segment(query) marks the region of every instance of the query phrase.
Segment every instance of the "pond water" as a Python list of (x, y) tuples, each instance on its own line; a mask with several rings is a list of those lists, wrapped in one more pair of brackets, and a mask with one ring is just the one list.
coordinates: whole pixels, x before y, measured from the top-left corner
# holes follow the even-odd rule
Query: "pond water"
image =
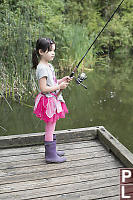
[[(63, 91), (63, 95), (67, 106), (70, 114), (67, 114), (65, 119), (60, 119), (57, 123), (56, 130), (60, 130), (77, 128), (86, 127), (98, 126), (102, 125), (132, 152), (133, 152), (133, 132), (132, 134), (133, 119), (133, 62), (131, 57), (122, 56), (118, 54), (106, 67), (101, 64), (96, 66), (94, 70), (90, 71), (85, 71), (88, 77), (84, 82), (88, 88), (87, 90), (82, 87), (78, 85), (73, 81), (70, 86), (70, 87)], [(43, 132), (45, 128), (44, 122), (34, 116), (33, 111), (34, 99), (31, 97), (28, 103), (22, 105), (18, 103), (14, 103), (10, 99), (9, 102), (12, 107), (13, 111), (10, 108), (4, 99), (0, 101), (0, 135), (22, 134), (27, 133), (39, 132)]]

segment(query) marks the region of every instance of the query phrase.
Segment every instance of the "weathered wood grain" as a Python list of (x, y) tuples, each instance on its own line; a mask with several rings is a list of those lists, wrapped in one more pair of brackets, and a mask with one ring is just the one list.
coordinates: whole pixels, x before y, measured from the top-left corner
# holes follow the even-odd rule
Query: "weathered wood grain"
[[(17, 183), (8, 184), (0, 185), (0, 194), (5, 193), (13, 192), (21, 190), (29, 190), (37, 188), (46, 187), (51, 187), (57, 185), (64, 185), (72, 183), (74, 184), (80, 182), (87, 181), (91, 181), (105, 178), (109, 177), (113, 177), (113, 176), (118, 178), (120, 164), (115, 167), (114, 166), (114, 162), (110, 162), (108, 168), (103, 166), (102, 165), (102, 169), (100, 165), (97, 166), (98, 171), (91, 171), (87, 169), (87, 165), (85, 171), (82, 170), (84, 169), (78, 170), (80, 171), (76, 174), (71, 174), (71, 173), (63, 176), (53, 177), (49, 176), (47, 180), (45, 177), (42, 177), (42, 179), (38, 179), (24, 182), (24, 181)], [(49, 173), (50, 175), (50, 172)]]
[(129, 167), (127, 168), (133, 167), (133, 154), (122, 144), (112, 135), (103, 127), (102, 126), (97, 130), (98, 132), (97, 137), (102, 144), (109, 150), (107, 151), (112, 151), (116, 157), (120, 160), (121, 160), (121, 161), (125, 167)]
[[(47, 197), (51, 195), (60, 195), (65, 193), (66, 194), (72, 192), (83, 191), (90, 190), (95, 188), (99, 188), (100, 185), (102, 185), (102, 187), (106, 187), (109, 186), (109, 187), (114, 185), (118, 185), (119, 183), (119, 178), (114, 177), (110, 177), (108, 178), (91, 181), (86, 181), (78, 183), (72, 184), (68, 184), (64, 186), (64, 185), (55, 186), (53, 187), (43, 188), (43, 187), (38, 189), (23, 191), (14, 192), (10, 193), (10, 200), (16, 200), (20, 199), (22, 200), (30, 198), (35, 198), (43, 196), (43, 197)], [(1, 198), (5, 200), (9, 199), (9, 193), (3, 193), (5, 194), (1, 194)]]
[[(6, 180), (6, 182), (9, 181), (7, 182), (11, 181), (11, 183), (14, 179), (14, 181), (23, 180), (33, 180), (31, 179), (38, 176), (38, 178), (44, 175), (45, 171), (46, 171), (46, 175), (48, 173), (47, 171), (50, 171), (45, 169), (47, 168), (45, 168), (45, 166), (43, 171), (40, 171), (37, 173), (38, 172), (34, 173), (35, 172), (31, 173), (27, 173), (27, 171), (25, 171), (25, 173), (18, 175), (16, 175), (18, 169), (15, 170), (15, 168), (12, 172), (12, 169), (10, 174), (9, 176), (7, 172), (6, 174), (6, 169), (1, 171), (5, 174), (0, 177), (0, 184), (3, 184)], [(54, 170), (54, 172), (59, 171), (59, 175), (61, 172), (61, 170), (63, 170), (67, 171), (67, 169), (61, 168), (62, 169)], [(82, 159), (79, 159), (78, 155), (77, 157), (78, 161), (82, 163), (83, 165)], [(51, 165), (55, 166), (58, 164), (53, 164)], [(46, 165), (48, 169), (48, 165), (46, 163)], [(32, 169), (30, 167), (28, 171)], [(64, 163), (60, 164), (60, 168), (61, 166), (61, 165)], [(94, 170), (95, 165), (93, 168)], [(76, 172), (76, 167), (75, 170)], [(88, 163), (89, 165), (89, 162)], [(65, 163), (64, 164), (65, 166)]]
[[(104, 187), (103, 188), (101, 187), (93, 189), (89, 189), (85, 191), (77, 191), (73, 193), (72, 192), (70, 193), (58, 195), (51, 196), (47, 197), (43, 197), (43, 196), (40, 198), (32, 198), (32, 200), (34, 199), (39, 200), (54, 200), (52, 199), (57, 200), (117, 200), (121, 199), (119, 197), (118, 190), (119, 192), (119, 185), (112, 185), (114, 186)], [(26, 199), (24, 200), (28, 200), (30, 199)]]
[[(1, 149), (4, 148), (18, 147), (35, 145), (39, 145), (43, 144), (44, 138), (44, 136), (45, 132), (41, 133), (37, 133), (25, 134), (17, 135), (1, 136), (0, 139), (0, 147)], [(55, 131), (56, 136), (57, 134), (58, 143), (67, 143), (77, 141), (81, 141), (90, 140), (95, 138), (97, 134), (97, 128), (95, 127), (88, 127), (86, 128), (71, 129), (65, 130)]]
[[(32, 152), (28, 154), (13, 155), (11, 156), (1, 157), (0, 159), (0, 163), (8, 162), (17, 161), (19, 162), (21, 160), (26, 160), (40, 158), (44, 157), (44, 153), (45, 151), (37, 153)], [(106, 151), (102, 146), (98, 146), (96, 147), (92, 147), (88, 148), (88, 147), (83, 148), (85, 147), (79, 148), (75, 148), (73, 152), (73, 149), (69, 150), (65, 150), (65, 154), (66, 156), (70, 155), (83, 154), (91, 153), (93, 150), (93, 155), (95, 151), (96, 152), (101, 151), (107, 152)]]
[[(0, 168), (1, 170), (8, 169), (21, 168), (26, 167), (41, 166), (41, 165), (45, 166), (45, 169), (54, 169), (67, 167), (71, 166), (75, 166), (81, 163), (78, 162), (81, 160), (77, 159), (79, 160), (68, 160), (68, 159), (67, 157), (67, 162), (60, 164), (62, 165), (57, 165), (51, 164), (53, 165), (47, 165), (45, 162), (44, 158), (40, 158), (42, 159), (25, 160), (27, 161), (12, 162), (2, 163), (0, 164)], [(82, 155), (82, 161), (84, 161), (86, 163), (90, 162), (88, 163), (92, 164), (95, 163), (95, 164), (103, 162), (103, 163), (106, 162), (113, 160), (114, 162), (115, 158), (111, 154), (107, 156), (107, 155), (102, 154), (100, 155), (96, 155), (95, 157), (91, 155), (89, 157), (84, 156), (84, 158)]]
[[(39, 165), (41, 166), (33, 166), (18, 168), (9, 169), (1, 170), (0, 173), (1, 171), (4, 172), (0, 174), (0, 178), (4, 177), (17, 175), (23, 174), (34, 173), (41, 172), (50, 173), (51, 171), (50, 169), (45, 167), (44, 165)], [(64, 168), (61, 167), (57, 169), (55, 167), (54, 170), (60, 170), (64, 169), (63, 170), (75, 168), (75, 167), (70, 166), (68, 167), (64, 166)], [(88, 167), (88, 165), (86, 165), (86, 162), (81, 161), (82, 165), (76, 166), (77, 169), (80, 168), (80, 171), (84, 166)], [(97, 166), (101, 166), (99, 165), (105, 166), (111, 164), (111, 162), (104, 163), (100, 163), (100, 159), (98, 164), (97, 162)], [(119, 165), (120, 166), (124, 166), (120, 164), (119, 163), (120, 162), (114, 161), (113, 164), (114, 167), (116, 167), (118, 162)]]
[[(24, 155), (32, 153), (39, 153), (44, 152), (44, 145), (35, 145), (37, 146), (32, 146), (17, 148), (1, 149), (0, 150), (0, 158), (2, 157), (6, 157), (18, 155), (21, 156), (19, 155)], [(57, 149), (63, 150), (67, 151), (65, 150), (69, 150), (78, 149), (84, 147), (94, 147), (101, 146), (101, 142), (100, 144), (99, 140), (90, 140), (88, 144), (88, 141), (75, 142), (69, 143), (65, 143), (65, 145), (63, 144), (58, 144), (58, 140), (57, 143)]]
[[(39, 145), (40, 146), (34, 146), (19, 148), (1, 149), (0, 154), (0, 200), (40, 200), (99, 200), (117, 200), (119, 197), (119, 174), (120, 168), (124, 167), (118, 156), (117, 158), (111, 149), (112, 147), (105, 142), (103, 147), (101, 143), (101, 138), (103, 137), (98, 135), (98, 131), (102, 128), (101, 127), (97, 127), (91, 129), (92, 132), (88, 129), (81, 130), (77, 131), (77, 134), (73, 133), (73, 130), (68, 131), (64, 131), (65, 137), (63, 136), (62, 132), (58, 132), (57, 141), (64, 143), (57, 145), (59, 149), (64, 150), (66, 154), (67, 162), (59, 164), (46, 164), (44, 156), (44, 147)], [(92, 140), (90, 133), (92, 134), (95, 139)], [(24, 141), (25, 136), (22, 136), (22, 140)], [(32, 135), (34, 139), (38, 136)], [(70, 144), (69, 135), (71, 139), (71, 143)], [(73, 140), (76, 135), (77, 139)], [(107, 146), (109, 151), (106, 150)], [(41, 135), (38, 137), (42, 137), (42, 133)], [(62, 141), (68, 141), (65, 143)]]
[[(96, 166), (92, 165), (91, 164), (88, 168), (88, 165), (84, 165), (79, 167), (74, 168), (70, 168), (66, 169), (67, 168), (61, 169), (60, 169), (52, 171), (45, 171), (45, 169), (41, 168), (36, 168), (34, 169), (28, 168), (27, 171), (23, 170), (17, 171), (19, 170), (15, 170), (13, 171), (8, 175), (9, 174), (4, 174), (4, 175), (0, 177), (0, 184), (3, 184), (5, 182), (10, 182), (8, 181), (15, 182), (24, 181), (36, 179), (40, 179), (42, 177), (46, 179), (57, 176), (62, 176), (70, 174), (70, 175), (74, 174), (81, 173), (89, 172), (90, 170), (92, 171), (96, 170), (94, 171), (105, 169), (110, 169), (110, 167), (119, 168), (123, 166), (121, 164), (113, 163), (113, 167), (111, 164), (112, 163), (103, 164), (105, 165), (101, 164), (102, 165), (98, 164)], [(112, 166), (107, 166), (110, 164)], [(98, 167), (100, 168), (97, 168)]]

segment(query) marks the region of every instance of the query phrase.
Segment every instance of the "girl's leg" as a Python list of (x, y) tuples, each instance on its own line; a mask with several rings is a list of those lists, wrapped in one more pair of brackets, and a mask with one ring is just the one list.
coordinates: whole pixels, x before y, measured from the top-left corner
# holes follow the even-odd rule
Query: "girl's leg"
[[(52, 124), (54, 123), (49, 124), (51, 123), (47, 123), (45, 127), (45, 130), (44, 141), (55, 141), (56, 143), (56, 135), (54, 134), (55, 126), (53, 126), (57, 124), (56, 123)], [(57, 155), (62, 156), (64, 155), (64, 151), (56, 151)], [(52, 135), (53, 132), (53, 137)]]
[(45, 128), (45, 141), (53, 141), (53, 134), (55, 129), (56, 123), (57, 122), (47, 122)]
[(57, 141), (53, 140), (53, 135), (55, 128), (56, 122), (54, 123), (48, 122), (47, 124), (46, 122), (45, 131), (44, 141), (45, 147), (45, 159), (47, 163), (61, 163), (66, 161), (66, 158), (58, 156), (56, 150), (56, 142)]

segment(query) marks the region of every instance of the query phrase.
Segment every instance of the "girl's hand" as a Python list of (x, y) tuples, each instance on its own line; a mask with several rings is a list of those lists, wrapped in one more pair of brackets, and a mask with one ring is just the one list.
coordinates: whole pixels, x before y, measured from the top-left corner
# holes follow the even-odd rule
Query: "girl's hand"
[(73, 77), (71, 78), (68, 76), (66, 76), (62, 78), (62, 82), (63, 81), (69, 82), (72, 81)]
[(63, 82), (60, 84), (59, 83), (60, 89), (65, 89), (68, 85), (69, 83), (65, 81)]

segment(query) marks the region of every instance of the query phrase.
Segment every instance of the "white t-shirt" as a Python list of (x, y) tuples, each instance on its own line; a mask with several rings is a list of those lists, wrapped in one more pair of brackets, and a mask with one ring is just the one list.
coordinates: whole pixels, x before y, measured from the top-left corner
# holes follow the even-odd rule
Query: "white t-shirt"
[[(47, 86), (54, 86), (59, 84), (56, 82), (56, 78), (54, 68), (52, 65), (52, 64), (49, 63), (49, 66), (44, 65), (46, 64), (39, 63), (37, 66), (36, 72), (36, 76), (39, 82), (39, 78), (40, 79), (43, 77), (47, 77), (46, 82)], [(58, 96), (58, 97), (57, 99), (63, 102), (65, 102), (63, 98), (62, 93)], [(51, 97), (51, 94), (49, 93), (44, 93), (47, 97)], [(56, 94), (60, 91), (58, 90), (54, 91), (56, 92)]]

